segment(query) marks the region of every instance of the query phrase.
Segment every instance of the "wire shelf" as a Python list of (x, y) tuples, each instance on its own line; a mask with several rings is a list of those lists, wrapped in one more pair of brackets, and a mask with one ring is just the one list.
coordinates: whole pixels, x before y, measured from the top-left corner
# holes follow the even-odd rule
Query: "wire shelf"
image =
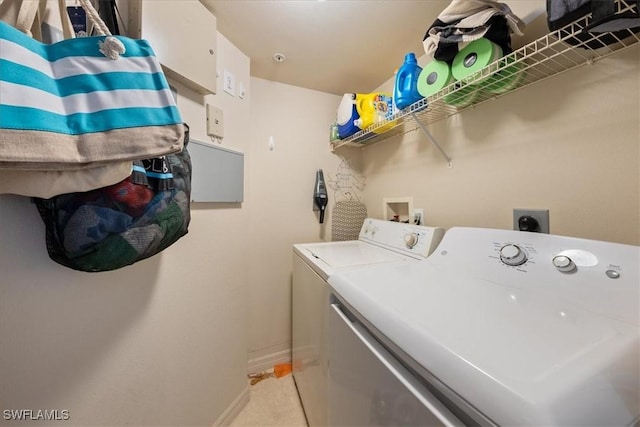
[[(422, 99), (397, 113), (389, 119), (375, 124), (347, 138), (331, 142), (332, 151), (344, 146), (357, 146), (361, 147), (385, 140), (391, 137), (409, 132), (454, 115), (483, 103), (503, 96), (565, 72), (596, 61), (637, 44), (640, 40), (640, 34), (630, 29), (622, 30), (615, 33), (589, 33), (584, 30), (590, 23), (591, 15), (589, 14), (520, 48), (490, 64), (472, 75), (445, 87), (431, 96)], [(635, 10), (635, 2), (631, 0), (616, 0), (617, 14)], [(442, 152), (448, 161), (452, 161)]]

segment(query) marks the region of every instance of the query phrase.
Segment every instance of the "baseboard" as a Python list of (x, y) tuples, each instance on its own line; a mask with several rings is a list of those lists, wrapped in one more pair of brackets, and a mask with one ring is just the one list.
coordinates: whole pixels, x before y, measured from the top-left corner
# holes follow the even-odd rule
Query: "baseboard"
[(250, 398), (249, 386), (248, 384), (242, 391), (234, 400), (215, 422), (212, 427), (225, 426), (229, 426), (231, 423), (248, 403)]
[(251, 374), (259, 373), (272, 368), (276, 365), (291, 362), (291, 349), (287, 349), (276, 352), (248, 360), (248, 373)]

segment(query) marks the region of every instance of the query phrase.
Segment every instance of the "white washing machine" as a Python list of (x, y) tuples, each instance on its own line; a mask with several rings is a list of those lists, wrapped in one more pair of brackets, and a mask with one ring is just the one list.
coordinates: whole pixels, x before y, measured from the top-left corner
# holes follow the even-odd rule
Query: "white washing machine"
[(312, 426), (327, 426), (327, 358), (325, 340), (325, 322), (329, 307), (329, 298), (330, 294), (327, 279), (336, 272), (368, 267), (375, 265), (404, 264), (425, 259), (434, 249), (442, 238), (444, 232), (443, 228), (412, 225), (408, 224), (367, 218), (364, 222), (357, 240), (349, 241), (297, 244), (293, 245), (292, 354), (293, 375), (308, 423)]
[(449, 229), (435, 252), (423, 262), (374, 267), (364, 270), (339, 272), (328, 279), (333, 292), (328, 326), (329, 388), (329, 425), (389, 425), (622, 426), (639, 425), (640, 409), (640, 247), (518, 231), (460, 228)]

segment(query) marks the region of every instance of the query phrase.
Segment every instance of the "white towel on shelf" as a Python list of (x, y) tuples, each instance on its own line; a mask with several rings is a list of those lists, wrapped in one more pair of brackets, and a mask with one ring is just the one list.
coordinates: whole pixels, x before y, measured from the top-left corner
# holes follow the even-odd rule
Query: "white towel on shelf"
[(522, 35), (526, 24), (512, 12), (507, 4), (489, 0), (454, 0), (438, 15), (436, 23), (428, 30), (427, 36), (422, 43), (428, 57), (432, 58), (440, 42), (444, 39), (448, 43), (469, 42), (483, 37), (489, 29), (488, 21), (495, 15), (501, 15), (505, 17), (511, 33)]

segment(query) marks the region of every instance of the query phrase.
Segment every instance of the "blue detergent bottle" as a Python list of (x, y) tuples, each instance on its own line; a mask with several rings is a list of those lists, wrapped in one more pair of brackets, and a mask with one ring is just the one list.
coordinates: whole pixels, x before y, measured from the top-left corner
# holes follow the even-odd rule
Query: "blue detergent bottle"
[(404, 62), (397, 72), (396, 77), (394, 91), (394, 101), (397, 109), (401, 110), (423, 98), (423, 97), (419, 92), (417, 87), (418, 79), (422, 69), (418, 64), (414, 52), (406, 53)]

